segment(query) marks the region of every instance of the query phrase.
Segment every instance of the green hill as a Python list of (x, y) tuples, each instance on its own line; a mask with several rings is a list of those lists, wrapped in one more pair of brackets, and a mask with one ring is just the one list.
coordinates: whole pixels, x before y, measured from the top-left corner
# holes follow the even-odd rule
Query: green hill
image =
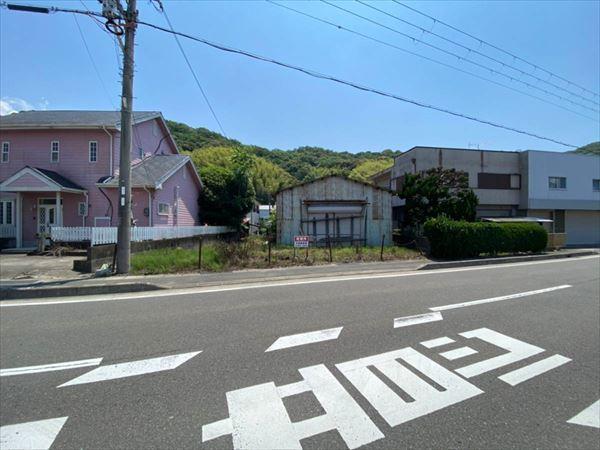
[[(194, 128), (182, 123), (167, 121), (169, 127), (180, 149), (188, 152), (211, 147), (227, 147), (232, 148), (241, 147), (257, 157), (276, 166), (284, 171), (284, 172), (275, 171), (272, 176), (286, 178), (286, 183), (290, 181), (284, 174), (290, 175), (292, 181), (307, 181), (330, 174), (337, 174), (349, 176), (353, 170), (358, 178), (365, 179), (370, 175), (369, 171), (381, 169), (382, 164), (389, 164), (391, 158), (401, 153), (400, 151), (386, 150), (379, 152), (366, 151), (357, 153), (340, 152), (318, 147), (309, 147), (305, 146), (290, 150), (271, 149), (245, 144), (204, 128)], [(266, 185), (273, 186), (279, 184), (272, 180), (263, 180)], [(366, 165), (363, 164), (368, 161), (377, 161), (379, 162)], [(265, 165), (260, 163), (264, 170)]]
[(593, 142), (584, 146), (581, 147), (573, 151), (575, 153), (593, 155), (600, 155), (600, 141), (596, 142)]

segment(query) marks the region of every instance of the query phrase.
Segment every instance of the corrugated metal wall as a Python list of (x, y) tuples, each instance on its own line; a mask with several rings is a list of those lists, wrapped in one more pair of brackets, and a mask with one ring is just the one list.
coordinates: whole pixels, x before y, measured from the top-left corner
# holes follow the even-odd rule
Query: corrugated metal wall
[(391, 241), (392, 226), (391, 217), (391, 193), (371, 186), (349, 180), (342, 177), (330, 177), (285, 190), (279, 193), (276, 200), (277, 214), (277, 243), (288, 245), (293, 244), (293, 235), (310, 234), (308, 230), (302, 228), (303, 200), (310, 200), (322, 201), (327, 200), (366, 200), (366, 243), (370, 246), (377, 246), (381, 244), (382, 235), (385, 235), (385, 244), (389, 245)]

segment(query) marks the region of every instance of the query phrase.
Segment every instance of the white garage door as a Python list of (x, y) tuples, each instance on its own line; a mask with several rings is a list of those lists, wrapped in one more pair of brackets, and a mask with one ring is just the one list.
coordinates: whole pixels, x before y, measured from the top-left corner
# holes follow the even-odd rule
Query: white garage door
[(566, 213), (566, 223), (567, 245), (600, 245), (600, 211), (582, 211), (568, 210)]

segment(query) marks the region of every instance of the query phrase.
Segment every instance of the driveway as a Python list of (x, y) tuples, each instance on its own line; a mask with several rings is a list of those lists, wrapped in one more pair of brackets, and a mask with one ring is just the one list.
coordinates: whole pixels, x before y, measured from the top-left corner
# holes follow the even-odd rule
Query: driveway
[(37, 279), (42, 280), (64, 279), (71, 278), (86, 278), (90, 275), (85, 275), (72, 270), (74, 260), (82, 257), (63, 256), (65, 257), (43, 256), (32, 256), (21, 254), (0, 254), (0, 282)]

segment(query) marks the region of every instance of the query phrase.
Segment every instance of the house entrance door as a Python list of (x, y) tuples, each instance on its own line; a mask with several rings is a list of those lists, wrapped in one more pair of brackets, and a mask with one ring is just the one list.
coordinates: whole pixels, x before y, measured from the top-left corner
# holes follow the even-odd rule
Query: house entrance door
[(38, 234), (45, 233), (49, 233), (50, 227), (56, 225), (56, 205), (38, 205)]

